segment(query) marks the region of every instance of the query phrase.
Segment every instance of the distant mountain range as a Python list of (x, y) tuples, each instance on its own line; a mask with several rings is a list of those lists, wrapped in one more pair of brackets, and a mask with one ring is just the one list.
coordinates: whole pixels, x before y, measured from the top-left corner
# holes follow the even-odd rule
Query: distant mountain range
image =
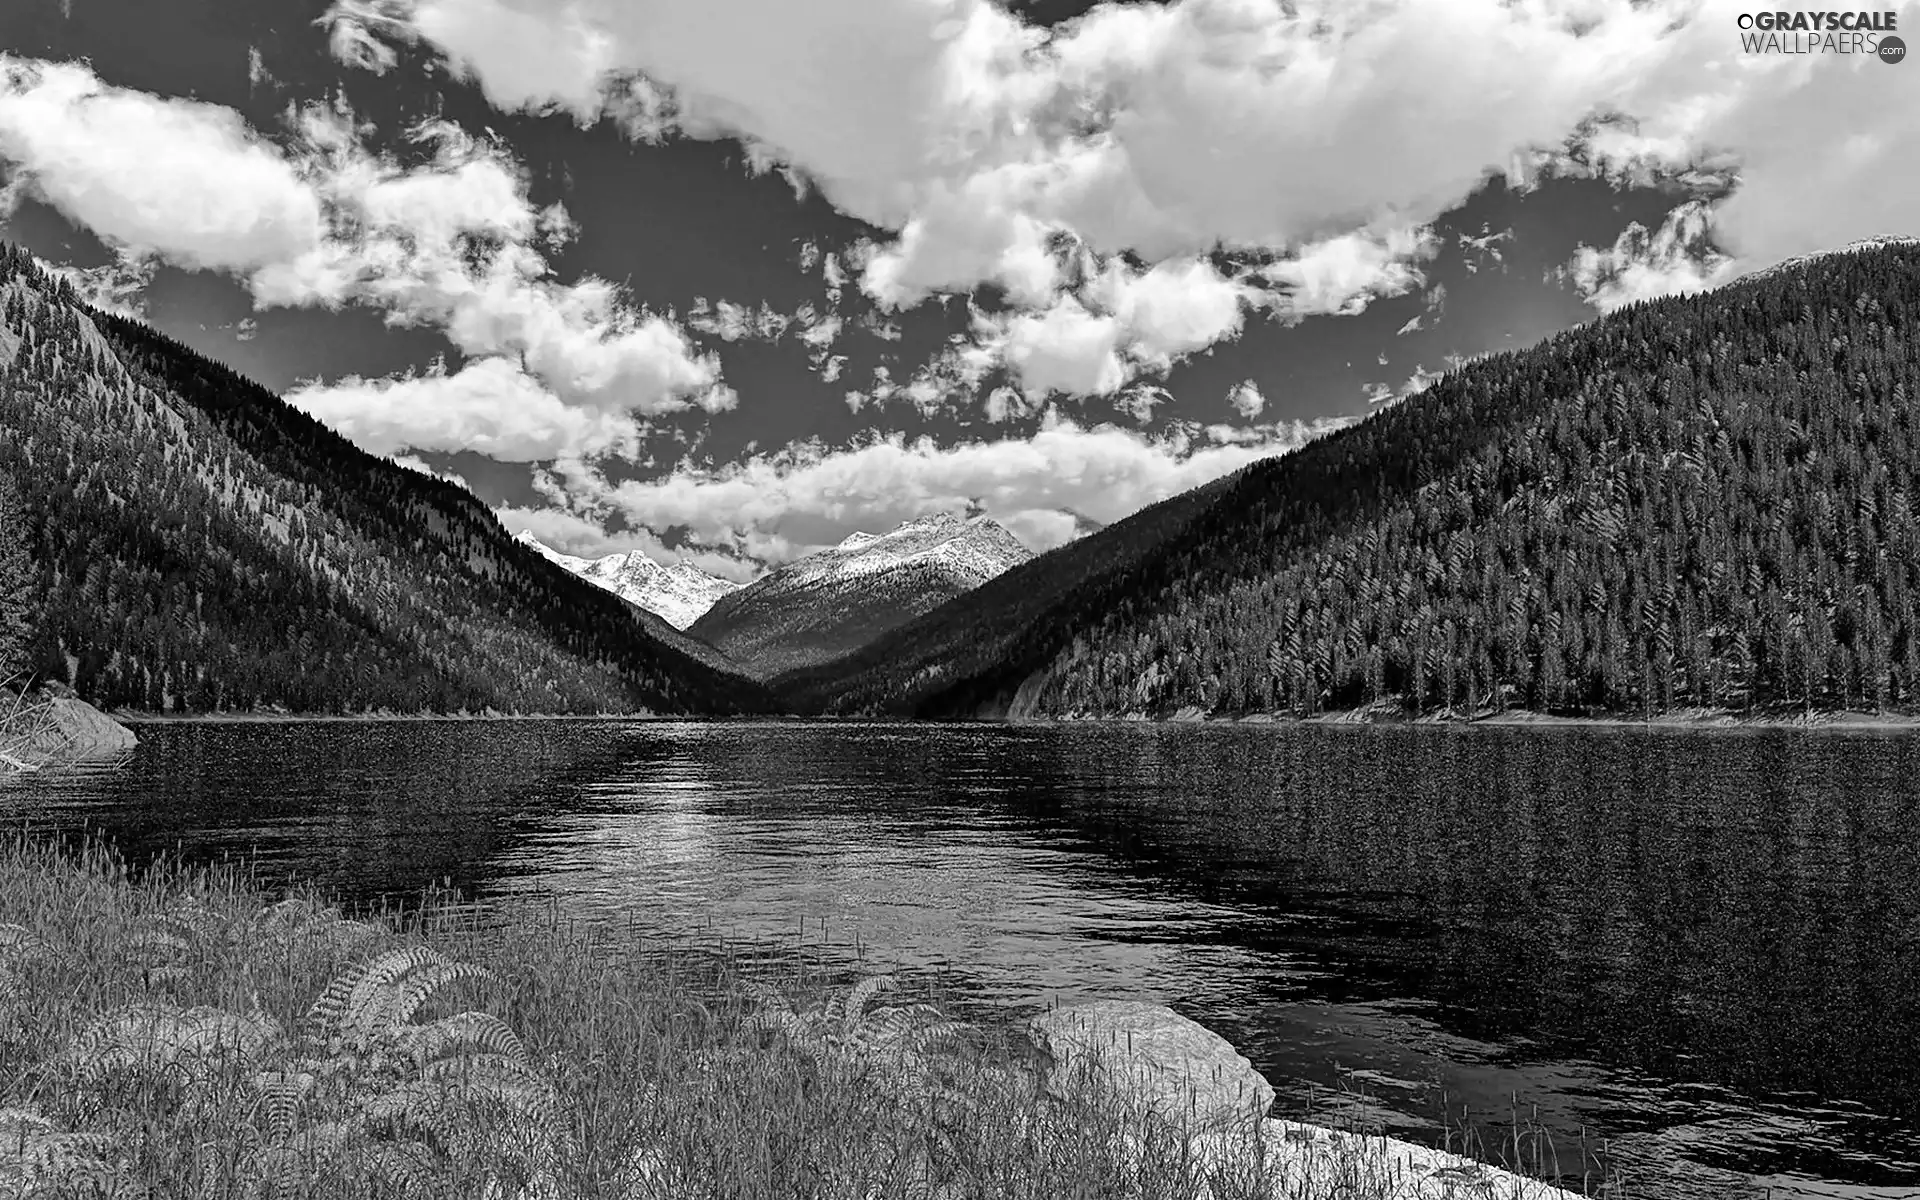
[(844, 657), (775, 680), (784, 705), (802, 711), (950, 716), (1304, 715), (1363, 710), (1379, 716), (1458, 715), (1498, 709), (1641, 716), (1688, 708), (1749, 711), (1920, 708), (1920, 244), (1894, 239), (1785, 264), (1712, 292), (1633, 305), (1530, 348), (1471, 362), (1415, 397), (1283, 457), (1270, 459), (1024, 564)]
[(590, 560), (558, 552), (540, 542), (530, 531), (522, 531), (515, 540), (532, 548), (566, 570), (613, 593), (658, 616), (679, 631), (687, 629), (721, 597), (740, 588), (740, 584), (713, 576), (685, 562), (666, 566), (639, 551), (619, 552)]
[(779, 568), (750, 585), (723, 596), (687, 630), (756, 675), (766, 676), (814, 665), (854, 651), (900, 625), (974, 589), (1034, 556), (1014, 535), (989, 517), (935, 514), (907, 522), (886, 534), (854, 533), (837, 546)]
[(368, 454), (246, 379), (138, 322), (91, 310), (22, 250), (0, 247), (0, 472), (14, 478), (24, 507), (28, 549), (38, 569), (30, 667), (42, 678), (70, 682), (80, 696), (108, 708), (180, 711), (416, 712), (421, 711), (733, 713), (766, 710), (766, 692), (716, 655), (621, 601), (513, 540), (485, 505), (464, 489)]

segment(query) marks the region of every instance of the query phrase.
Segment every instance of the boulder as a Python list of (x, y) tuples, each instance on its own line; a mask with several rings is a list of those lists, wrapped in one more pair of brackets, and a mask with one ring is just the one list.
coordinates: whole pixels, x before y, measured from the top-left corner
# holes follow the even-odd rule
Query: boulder
[[(1363, 1195), (1381, 1200), (1580, 1200), (1578, 1195), (1557, 1186), (1462, 1156), (1389, 1137), (1339, 1130), (1289, 1120), (1267, 1119), (1252, 1138), (1243, 1132), (1202, 1134), (1192, 1145), (1197, 1157), (1222, 1181), (1264, 1178), (1266, 1194), (1285, 1196)], [(1217, 1200), (1219, 1193), (1204, 1182), (1194, 1200)]]
[(137, 739), (131, 730), (85, 702), (74, 698), (57, 698), (52, 700), (48, 718), (63, 748), (70, 753), (87, 754), (128, 750), (137, 746)]
[(37, 766), (68, 759), (123, 752), (138, 744), (135, 735), (127, 728), (85, 702), (71, 696), (51, 692), (38, 702), (29, 702), (20, 717), (13, 737), (0, 746), (6, 757), (0, 763), (18, 769), (32, 769)]
[(1274, 1089), (1243, 1055), (1222, 1037), (1162, 1005), (1133, 1001), (1104, 1000), (1057, 1008), (1032, 1019), (1026, 1028), (1031, 1041), (1047, 1057), (1046, 1087), (1054, 1095), (1067, 1095), (1083, 1071), (1097, 1084), (1138, 1099), (1170, 1121), (1189, 1128), (1219, 1127), (1264, 1118), (1274, 1099)]

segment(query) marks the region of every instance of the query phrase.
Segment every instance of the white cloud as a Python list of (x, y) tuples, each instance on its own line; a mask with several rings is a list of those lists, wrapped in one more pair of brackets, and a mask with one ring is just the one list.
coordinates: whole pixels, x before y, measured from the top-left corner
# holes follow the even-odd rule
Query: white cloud
[[(1423, 364), (1416, 364), (1414, 372), (1398, 387), (1382, 382), (1375, 382), (1362, 386), (1369, 405), (1378, 406), (1397, 403), (1425, 391), (1444, 376), (1444, 371), (1429, 371)], [(1457, 367), (1457, 361), (1449, 364)]]
[(876, 529), (932, 511), (954, 510), (977, 498), (997, 518), (1023, 530), (1058, 526), (1050, 514), (1069, 509), (1106, 523), (1272, 455), (1289, 451), (1339, 423), (1268, 425), (1243, 442), (1224, 442), (1184, 429), (1159, 438), (1109, 425), (1087, 427), (1052, 413), (1034, 436), (947, 446), (895, 437), (835, 450), (802, 445), (716, 469), (680, 468), (663, 478), (612, 484), (588, 471), (571, 469), (563, 486), (590, 512), (617, 512), (630, 524), (654, 529), (685, 528), (695, 541), (713, 551), (778, 564), (836, 542), (860, 528)]
[[(365, 132), (342, 103), (292, 112), (287, 148), (262, 140), (230, 109), (110, 87), (83, 65), (38, 63), (0, 56), (0, 160), (15, 166), (33, 192), (119, 250), (124, 261), (226, 271), (244, 279), (259, 307), (359, 304), (377, 308), (391, 324), (436, 327), (469, 359), (510, 356), (524, 375), (510, 386), (493, 365), (445, 376), (391, 381), (395, 394), (411, 398), (404, 418), (375, 419), (364, 401), (383, 386), (356, 379), (306, 393), (375, 442), (405, 433), (413, 446), (440, 448), (471, 432), (508, 459), (534, 458), (537, 445), (629, 447), (630, 415), (732, 407), (715, 356), (703, 354), (673, 320), (631, 306), (616, 286), (598, 278), (556, 281), (543, 251), (562, 244), (574, 230), (563, 208), (534, 206), (524, 170), (505, 151), (443, 122), (426, 122), (411, 132), (427, 161), (406, 166), (365, 149)], [(540, 397), (536, 409), (554, 416), (553, 430), (541, 432), (530, 418), (475, 417), (510, 393)]]
[[(1205, 259), (1170, 260), (1139, 271), (1114, 258), (1103, 265), (1088, 261), (1089, 277), (1078, 291), (1063, 293), (1039, 311), (1016, 309), (989, 314), (974, 307), (971, 341), (949, 349), (927, 366), (927, 374), (943, 384), (941, 396), (970, 395), (989, 370), (1003, 366), (1013, 381), (1027, 393), (1028, 407), (1054, 394), (1080, 397), (1117, 395), (1142, 374), (1164, 375), (1174, 362), (1240, 334), (1249, 302), (1262, 294), (1241, 281), (1224, 276)], [(1165, 392), (1136, 385), (1120, 403), (1123, 409), (1142, 421)], [(1010, 410), (1004, 401), (989, 403), (990, 418), (1002, 421)]]
[(1259, 416), (1264, 410), (1266, 399), (1252, 379), (1248, 379), (1241, 382), (1229, 390), (1227, 397), (1229, 405), (1244, 419), (1251, 420)]
[(1174, 361), (1240, 334), (1245, 306), (1254, 293), (1246, 284), (1225, 277), (1206, 259), (1164, 261), (1139, 274), (1115, 259), (1084, 291), (1125, 327), (1128, 351), (1141, 365), (1163, 371)]
[(990, 329), (990, 345), (1029, 394), (1043, 397), (1056, 391), (1079, 396), (1113, 394), (1128, 381), (1129, 373), (1120, 356), (1123, 325), (1113, 316), (1092, 314), (1076, 299), (1068, 296), (1040, 315), (1016, 313)]
[(1369, 229), (1336, 235), (1302, 248), (1298, 255), (1258, 269), (1256, 273), (1281, 289), (1276, 305), (1279, 315), (1292, 320), (1315, 315), (1355, 315), (1365, 310), (1373, 300), (1401, 294), (1425, 282), (1417, 263), (1434, 255), (1440, 243), (1430, 229), (1401, 226), (1378, 231)]
[(325, 234), (322, 205), (311, 186), (276, 148), (262, 141), (233, 110), (186, 99), (169, 99), (104, 85), (84, 65), (35, 62), (0, 54), (0, 158), (25, 175), (30, 192), (110, 244), (138, 255), (155, 254), (187, 267), (240, 271), (291, 259), (318, 248)]
[[(789, 163), (843, 210), (896, 235), (864, 254), (858, 278), (883, 304), (906, 305), (934, 292), (997, 283), (1016, 307), (1052, 313), (1079, 254), (1102, 266), (1124, 249), (1155, 265), (1222, 245), (1275, 257), (1256, 278), (1286, 294), (1271, 304), (1278, 318), (1359, 311), (1375, 298), (1417, 287), (1430, 224), (1496, 172), (1527, 188), (1545, 168), (1589, 170), (1620, 182), (1675, 180), (1715, 198), (1714, 242), (1743, 270), (1863, 237), (1913, 231), (1920, 185), (1920, 110), (1896, 93), (1901, 75), (1868, 56), (1748, 56), (1740, 45), (1736, 0), (1204, 0), (1104, 5), (1048, 31), (987, 0), (385, 0), (362, 22), (370, 0), (341, 0), (346, 60), (367, 58), (360, 37), (423, 41), (507, 108), (560, 105), (584, 117), (596, 108), (607, 71), (646, 75), (652, 134), (739, 138), (761, 164)], [(1116, 373), (1102, 351), (1082, 339), (1075, 377), (1112, 389)], [(1497, 261), (1496, 233), (1463, 243)], [(1070, 309), (1051, 328), (1085, 335)], [(1684, 269), (1651, 272), (1688, 286)]]
[[(1746, 9), (1731, 0), (1704, 0), (1696, 20), (1675, 35), (1676, 51), (1640, 81), (1622, 103), (1623, 117), (1596, 126), (1576, 149), (1574, 164), (1623, 182), (1675, 181), (1692, 189), (1707, 207), (1682, 210), (1675, 228), (1628, 234), (1599, 262), (1584, 252), (1574, 269), (1615, 273), (1593, 295), (1603, 307), (1664, 292), (1693, 290), (1797, 256), (1832, 249), (1858, 239), (1920, 231), (1920, 111), (1909, 100), (1905, 66), (1888, 67), (1871, 54), (1827, 55), (1746, 54), (1741, 45), (1735, 17)], [(1901, 26), (1911, 25), (1920, 11), (1911, 3), (1890, 6)]]
[(796, 317), (776, 312), (764, 301), (756, 308), (722, 299), (711, 303), (704, 297), (697, 297), (694, 306), (689, 312), (686, 323), (693, 330), (731, 342), (743, 340), (777, 341), (795, 321)]
[(1568, 269), (1582, 297), (1603, 311), (1664, 295), (1697, 292), (1730, 280), (1737, 272), (1734, 261), (1711, 246), (1713, 211), (1705, 202), (1689, 202), (1673, 209), (1657, 230), (1650, 232), (1639, 223), (1631, 223), (1610, 248), (1580, 247)]
[(400, 454), (391, 456), (391, 460), (395, 465), (453, 484), (469, 491), (471, 487), (465, 479), (456, 473), (435, 469), (432, 465), (415, 455)]
[[(1676, 0), (1630, 6), (1623, 0), (1411, 0), (1354, 5), (1343, 0), (1187, 0), (1161, 5), (1106, 5), (1048, 31), (987, 0), (378, 0), (340, 0), (332, 10), (344, 60), (365, 61), (364, 37), (423, 42), (505, 109), (561, 107), (586, 119), (614, 92), (644, 136), (736, 137), (759, 165), (789, 164), (840, 209), (895, 235), (851, 263), (868, 294), (887, 307), (995, 283), (1016, 308), (1041, 312), (1064, 357), (1032, 349), (1038, 376), (1116, 390), (1124, 373), (1098, 344), (1106, 334), (1061, 301), (1071, 268), (1084, 254), (1102, 271), (1126, 250), (1153, 266), (1227, 245), (1289, 260), (1266, 273), (1279, 317), (1352, 311), (1421, 282), (1415, 265), (1430, 249), (1423, 227), (1527, 152), (1560, 144), (1592, 111), (1626, 98), (1636, 77), (1666, 60)], [(1140, 359), (1174, 358), (1237, 332), (1243, 279), (1229, 320), (1222, 304), (1147, 319), (1137, 341)]]
[(144, 291), (151, 283), (156, 266), (153, 260), (122, 252), (113, 262), (94, 268), (76, 268), (40, 259), (35, 260), (43, 270), (68, 282), (84, 303), (107, 312), (141, 319), (145, 317)]
[(398, 456), (407, 451), (473, 451), (503, 461), (527, 462), (615, 453), (636, 456), (641, 433), (631, 416), (569, 406), (510, 359), (490, 358), (471, 362), (454, 374), (440, 369), (393, 379), (363, 379), (351, 376), (330, 384), (306, 381), (286, 394), (284, 399), (374, 453)]

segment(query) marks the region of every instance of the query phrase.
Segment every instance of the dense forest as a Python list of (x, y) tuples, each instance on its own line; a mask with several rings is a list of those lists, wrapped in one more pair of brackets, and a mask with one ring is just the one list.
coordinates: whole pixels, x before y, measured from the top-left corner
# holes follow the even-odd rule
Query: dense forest
[(17, 490), (10, 478), (0, 474), (0, 686), (24, 679), (27, 667), (33, 615), (36, 606), (34, 594), (35, 572), (27, 552), (25, 514), (19, 503)]
[[(808, 693), (832, 711), (889, 710), (944, 715), (1013, 711), (1052, 714), (1327, 712), (1378, 703), (1410, 712), (1518, 707), (1570, 714), (1644, 714), (1692, 706), (1740, 710), (1920, 709), (1920, 527), (1915, 512), (1920, 466), (1920, 246), (1899, 243), (1807, 260), (1707, 294), (1637, 304), (1529, 349), (1468, 363), (1421, 395), (1290, 455), (1250, 467), (1152, 553), (1068, 592), (981, 665), (972, 661), (932, 689), (901, 690), (880, 665), (843, 660), (814, 675)], [(952, 627), (973, 620), (978, 592), (930, 616)]]
[(654, 639), (630, 606), (513, 541), (482, 502), (461, 488), (367, 454), (259, 386), (144, 325), (90, 310), (21, 249), (0, 248), (0, 474), (17, 483), (26, 548), (35, 565), (34, 630), (24, 658), (37, 679), (68, 682), (82, 697), (111, 708), (175, 711), (737, 712), (765, 706), (759, 686)]

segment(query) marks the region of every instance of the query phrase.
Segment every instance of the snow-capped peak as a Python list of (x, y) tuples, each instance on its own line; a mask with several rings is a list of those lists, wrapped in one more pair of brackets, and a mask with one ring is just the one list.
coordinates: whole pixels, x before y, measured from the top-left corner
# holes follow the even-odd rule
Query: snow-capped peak
[(1738, 277), (1738, 282), (1749, 282), (1766, 278), (1798, 268), (1828, 257), (1857, 253), (1920, 242), (1920, 237), (1909, 235), (1880, 235), (1853, 240), (1841, 247), (1791, 257), (1771, 266), (1746, 273)]
[(529, 531), (523, 531), (514, 539), (535, 549), (557, 565), (660, 616), (677, 629), (686, 629), (720, 598), (742, 586), (711, 575), (687, 563), (662, 565), (640, 551), (617, 553), (590, 560), (558, 552), (544, 545)]
[(1033, 556), (1031, 551), (1006, 529), (988, 516), (963, 517), (952, 513), (942, 512), (911, 519), (885, 534), (854, 533), (835, 546), (788, 565), (776, 573), (785, 583), (803, 585), (831, 578), (856, 578), (913, 565), (938, 566), (976, 586)]

